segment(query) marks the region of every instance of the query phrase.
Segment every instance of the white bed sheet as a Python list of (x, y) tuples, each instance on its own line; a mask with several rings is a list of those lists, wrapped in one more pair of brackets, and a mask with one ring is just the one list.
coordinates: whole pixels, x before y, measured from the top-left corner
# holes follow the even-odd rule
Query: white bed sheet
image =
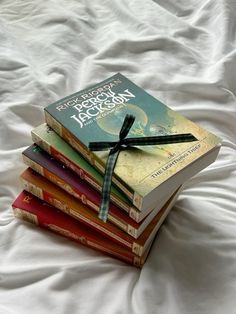
[[(236, 313), (236, 139), (236, 2), (232, 0), (162, 0), (150, 1), (67, 0), (33, 1), (4, 0), (0, 2), (0, 204), (0, 314), (22, 314), (63, 313), (102, 314), (106, 313), (169, 314), (209, 314)], [(189, 181), (159, 233), (146, 264), (141, 271), (90, 249), (78, 245), (48, 232), (42, 232), (33, 226), (14, 219), (10, 205), (20, 190), (18, 176), (25, 167), (21, 160), (21, 152), (31, 143), (30, 130), (43, 122), (43, 107), (67, 95), (110, 76), (119, 71), (174, 109), (221, 137), (223, 141), (223, 146), (216, 162)]]

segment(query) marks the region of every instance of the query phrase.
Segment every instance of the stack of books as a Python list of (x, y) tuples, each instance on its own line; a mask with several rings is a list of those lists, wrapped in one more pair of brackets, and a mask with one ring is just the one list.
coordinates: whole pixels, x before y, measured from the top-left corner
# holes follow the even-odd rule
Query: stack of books
[[(191, 177), (213, 162), (216, 158), (220, 148), (220, 139), (216, 136), (175, 112), (137, 86), (125, 77), (118, 73), (105, 81), (62, 99), (45, 108), (45, 122), (32, 131), (32, 139), (34, 143), (23, 152), (23, 161), (28, 167), (20, 176), (23, 190), (12, 205), (16, 217), (23, 219), (96, 249), (139, 267), (143, 266), (157, 232), (173, 205), (183, 184)], [(89, 149), (89, 142), (117, 142), (122, 124), (127, 114), (134, 116), (135, 120), (127, 135), (131, 142), (137, 138), (158, 138), (158, 143), (152, 141), (148, 144), (122, 145), (112, 175), (111, 189), (107, 197), (110, 198), (108, 219), (105, 223), (98, 216), (106, 163), (110, 152), (109, 148), (93, 151)], [(181, 141), (163, 144), (159, 139), (186, 133), (193, 135), (194, 141)]]

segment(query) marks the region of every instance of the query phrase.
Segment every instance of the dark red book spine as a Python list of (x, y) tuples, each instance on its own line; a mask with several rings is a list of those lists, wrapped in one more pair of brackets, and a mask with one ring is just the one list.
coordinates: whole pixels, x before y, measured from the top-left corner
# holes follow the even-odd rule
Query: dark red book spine
[(110, 255), (124, 261), (134, 265), (138, 267), (142, 267), (146, 256), (144, 257), (139, 257), (105, 237), (95, 231), (91, 227), (86, 226), (40, 199), (39, 199), (27, 191), (22, 191), (18, 196), (12, 205), (15, 216), (49, 230), (87, 246), (109, 254)]

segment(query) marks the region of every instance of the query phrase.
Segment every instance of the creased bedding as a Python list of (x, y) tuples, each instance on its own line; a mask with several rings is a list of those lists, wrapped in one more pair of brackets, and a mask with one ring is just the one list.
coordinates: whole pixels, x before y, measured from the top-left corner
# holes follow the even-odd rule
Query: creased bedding
[[(34, 1), (2, 0), (0, 4), (0, 314), (40, 314), (44, 313), (71, 314), (77, 313), (88, 314), (120, 313), (157, 314), (209, 314), (236, 313), (236, 138), (236, 2), (232, 0), (196, 0), (116, 1), (100, 0), (88, 1), (64, 0)], [(14, 219), (11, 209), (11, 202), (21, 190), (18, 179), (19, 174), (25, 167), (21, 160), (21, 152), (31, 143), (30, 130), (43, 122), (43, 107), (50, 103), (110, 76), (119, 71), (171, 107), (219, 136), (223, 139), (223, 145), (216, 162), (187, 182), (183, 191), (157, 236), (148, 260), (141, 271), (102, 254), (47, 232), (43, 232), (31, 225)]]

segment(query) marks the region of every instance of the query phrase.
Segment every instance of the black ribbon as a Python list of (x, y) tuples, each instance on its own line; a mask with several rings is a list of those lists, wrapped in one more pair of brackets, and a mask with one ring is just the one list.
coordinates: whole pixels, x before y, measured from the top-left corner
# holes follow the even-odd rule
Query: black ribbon
[(110, 149), (110, 151), (106, 162), (104, 178), (101, 194), (101, 200), (99, 212), (99, 218), (106, 222), (108, 215), (110, 196), (110, 192), (113, 172), (119, 152), (126, 147), (133, 146), (156, 145), (170, 144), (197, 141), (197, 139), (190, 133), (179, 134), (159, 136), (154, 136), (131, 138), (126, 138), (135, 120), (135, 117), (131, 115), (126, 115), (123, 124), (119, 133), (119, 141), (111, 142), (108, 141), (104, 142), (89, 142), (89, 149), (92, 151), (102, 151)]

